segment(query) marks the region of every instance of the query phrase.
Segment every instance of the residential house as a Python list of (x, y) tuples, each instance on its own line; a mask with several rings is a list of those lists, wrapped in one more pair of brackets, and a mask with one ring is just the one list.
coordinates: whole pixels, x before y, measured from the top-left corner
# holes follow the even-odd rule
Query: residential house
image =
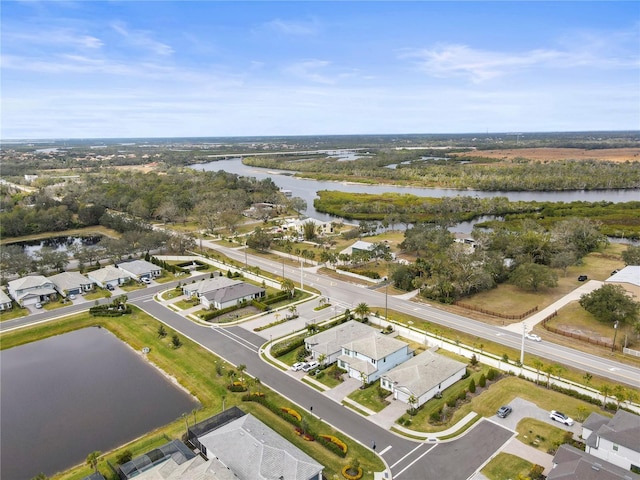
[(133, 261), (124, 262), (117, 265), (118, 268), (128, 274), (132, 278), (138, 281), (142, 280), (143, 278), (152, 279), (161, 276), (161, 267), (144, 260), (131, 260)]
[(419, 407), (435, 396), (437, 396), (444, 390), (463, 378), (466, 373), (466, 364), (454, 360), (429, 350), (422, 353), (393, 368), (381, 377), (381, 387), (393, 393), (393, 398), (408, 404), (411, 397), (415, 399), (414, 407)]
[(637, 302), (640, 297), (640, 266), (626, 266), (604, 281), (608, 284), (620, 285), (629, 293), (633, 296)]
[(12, 307), (12, 301), (10, 297), (6, 294), (4, 290), (0, 289), (0, 311), (6, 311), (11, 309)]
[(280, 229), (290, 234), (302, 235), (304, 232), (304, 225), (308, 223), (313, 223), (316, 233), (320, 235), (324, 235), (334, 233), (334, 230), (332, 222), (326, 222), (312, 218), (305, 218), (303, 219), (296, 219), (290, 220), (280, 226)]
[(458, 232), (453, 233), (454, 242), (466, 246), (465, 250), (469, 253), (471, 253), (476, 249), (477, 245), (475, 240), (469, 235), (464, 233)]
[(552, 469), (548, 473), (547, 480), (640, 480), (640, 475), (633, 473), (618, 466), (602, 460), (592, 455), (567, 444), (564, 444), (559, 447), (553, 459)]
[(596, 413), (592, 413), (583, 424), (582, 436), (586, 441), (586, 452), (602, 460), (609, 462), (626, 470), (635, 469), (640, 469), (640, 416), (623, 410), (618, 410), (613, 418), (608, 418)]
[(130, 275), (122, 270), (111, 265), (109, 265), (104, 267), (87, 273), (87, 277), (97, 285), (102, 288), (115, 288), (125, 283), (131, 279)]
[(266, 292), (264, 288), (255, 286), (235, 279), (219, 276), (183, 286), (183, 293), (191, 298), (195, 297), (199, 298), (202, 306), (208, 309), (221, 309), (233, 306), (246, 300), (247, 301), (264, 297)]
[(345, 254), (352, 255), (356, 252), (368, 252), (372, 251), (375, 247), (373, 243), (368, 242), (360, 240), (358, 240), (350, 246), (341, 251), (340, 254)]
[(307, 351), (311, 352), (311, 357), (317, 361), (322, 357), (323, 363), (328, 365), (334, 363), (342, 353), (342, 345), (357, 339), (375, 335), (378, 330), (355, 320), (341, 324), (309, 337), (305, 338), (305, 347)]
[(386, 335), (377, 333), (342, 344), (342, 353), (338, 358), (338, 366), (347, 371), (349, 376), (360, 380), (364, 383), (369, 383), (378, 379), (384, 374), (396, 366), (412, 358), (413, 354), (406, 343)]
[(322, 465), (250, 414), (244, 412), (237, 407), (233, 407), (188, 429), (188, 439), (209, 461), (213, 465), (226, 467), (237, 479), (246, 480), (289, 479), (294, 480), (322, 480)]
[(94, 282), (78, 272), (64, 272), (48, 277), (53, 282), (58, 293), (64, 297), (73, 294), (75, 295), (84, 293), (92, 290), (94, 286)]
[[(134, 478), (138, 480), (157, 480), (173, 478), (177, 479), (190, 477), (180, 475), (184, 473), (180, 468), (181, 466), (190, 467), (193, 471), (193, 464), (192, 460), (200, 458), (201, 462), (196, 462), (198, 466), (206, 461), (195, 454), (189, 447), (179, 440), (174, 440), (165, 444), (158, 448), (152, 450), (123, 464), (118, 467), (118, 476), (123, 480)], [(179, 472), (178, 476), (171, 476), (174, 472)]]
[(8, 293), (19, 305), (24, 306), (32, 305), (49, 301), (57, 296), (57, 292), (52, 281), (41, 275), (31, 275), (8, 282)]

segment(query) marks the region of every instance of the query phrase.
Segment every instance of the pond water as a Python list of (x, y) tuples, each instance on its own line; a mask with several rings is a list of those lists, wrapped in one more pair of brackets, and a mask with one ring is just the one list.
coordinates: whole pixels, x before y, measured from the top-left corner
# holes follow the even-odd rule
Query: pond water
[(307, 203), (306, 216), (325, 221), (333, 221), (336, 217), (316, 211), (312, 202), (317, 196), (316, 192), (322, 190), (331, 190), (358, 193), (380, 194), (387, 192), (403, 193), (426, 197), (450, 197), (463, 196), (483, 198), (500, 197), (506, 197), (512, 201), (539, 201), (562, 202), (582, 201), (593, 202), (602, 201), (621, 202), (636, 201), (640, 196), (640, 190), (636, 189), (626, 190), (602, 190), (580, 191), (544, 192), (514, 192), (508, 191), (496, 192), (431, 188), (407, 187), (384, 185), (372, 185), (358, 184), (347, 182), (334, 182), (297, 178), (292, 176), (293, 172), (247, 166), (243, 164), (240, 158), (225, 160), (221, 160), (191, 166), (195, 169), (207, 171), (217, 171), (221, 170), (240, 175), (254, 177), (260, 180), (270, 178), (279, 188), (292, 191), (292, 196), (303, 198)]
[(84, 462), (88, 454), (95, 450), (108, 451), (172, 421), (200, 406), (193, 397), (167, 380), (165, 376), (107, 330), (94, 326), (0, 352), (0, 451), (1, 455), (0, 478), (11, 480), (29, 479), (41, 472), (50, 475)]
[(80, 237), (74, 236), (61, 236), (38, 240), (26, 241), (13, 243), (13, 245), (20, 245), (28, 255), (33, 258), (35, 254), (44, 248), (49, 248), (59, 252), (65, 252), (71, 254), (70, 250), (74, 247), (81, 247), (79, 246), (89, 247), (96, 246), (103, 237), (98, 235), (96, 236), (84, 236)]

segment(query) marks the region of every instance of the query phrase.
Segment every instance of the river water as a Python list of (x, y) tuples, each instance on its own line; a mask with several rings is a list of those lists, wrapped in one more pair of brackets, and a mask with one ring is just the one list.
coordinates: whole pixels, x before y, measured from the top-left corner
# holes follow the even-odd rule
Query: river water
[(4, 480), (29, 479), (41, 472), (50, 475), (84, 462), (88, 454), (95, 450), (106, 451), (126, 443), (191, 411), (199, 405), (193, 397), (167, 380), (162, 374), (106, 329), (94, 327), (75, 331), (6, 350), (0, 351), (0, 450), (1, 456), (0, 477)]
[(240, 158), (215, 161), (203, 164), (192, 165), (192, 168), (207, 171), (217, 171), (222, 170), (227, 172), (259, 179), (271, 178), (276, 185), (282, 189), (291, 190), (292, 196), (303, 198), (307, 204), (306, 216), (325, 221), (336, 220), (333, 216), (315, 211), (313, 201), (317, 196), (316, 192), (322, 190), (332, 190), (356, 193), (364, 193), (379, 194), (389, 192), (401, 193), (427, 197), (448, 197), (465, 196), (482, 198), (499, 197), (506, 197), (512, 201), (534, 201), (565, 202), (579, 201), (594, 202), (601, 201), (620, 202), (637, 201), (640, 197), (640, 190), (603, 190), (548, 192), (525, 192), (519, 191), (493, 192), (470, 190), (463, 190), (393, 186), (389, 185), (373, 185), (357, 184), (346, 182), (335, 182), (296, 178), (291, 175), (294, 172), (261, 168), (244, 165)]

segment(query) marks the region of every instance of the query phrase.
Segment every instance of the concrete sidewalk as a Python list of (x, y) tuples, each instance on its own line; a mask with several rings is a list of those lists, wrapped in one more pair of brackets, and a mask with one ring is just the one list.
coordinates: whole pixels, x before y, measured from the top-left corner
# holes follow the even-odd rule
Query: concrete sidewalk
[(551, 305), (536, 313), (521, 322), (513, 323), (502, 328), (522, 335), (524, 324), (528, 332), (535, 326), (556, 311), (574, 301), (578, 301), (582, 295), (591, 293), (591, 292), (600, 288), (604, 282), (593, 280), (591, 280), (582, 285), (555, 302)]

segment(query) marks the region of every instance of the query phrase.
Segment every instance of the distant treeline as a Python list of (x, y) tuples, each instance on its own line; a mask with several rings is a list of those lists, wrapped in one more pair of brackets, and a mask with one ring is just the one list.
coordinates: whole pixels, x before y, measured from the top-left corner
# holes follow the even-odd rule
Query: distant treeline
[(493, 227), (499, 224), (508, 228), (510, 224), (520, 223), (524, 219), (529, 219), (546, 228), (550, 228), (557, 222), (570, 217), (588, 218), (598, 224), (600, 232), (604, 235), (640, 239), (640, 202), (615, 203), (611, 202), (527, 202), (523, 201), (511, 202), (505, 197), (482, 198), (470, 197), (420, 197), (413, 195), (392, 193), (378, 194), (366, 194), (335, 191), (319, 191), (314, 206), (317, 211), (355, 220), (375, 220), (382, 221), (392, 226), (396, 224), (412, 224), (425, 222), (449, 225), (470, 220), (486, 215), (493, 215), (501, 218), (500, 222), (484, 222), (481, 226)]

